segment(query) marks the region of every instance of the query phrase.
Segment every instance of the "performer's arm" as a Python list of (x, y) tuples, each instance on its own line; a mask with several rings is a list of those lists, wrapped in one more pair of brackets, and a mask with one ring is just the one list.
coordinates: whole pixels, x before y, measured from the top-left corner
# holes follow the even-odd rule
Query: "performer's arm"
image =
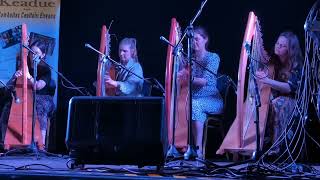
[(257, 73), (256, 71), (256, 79), (261, 83), (270, 86), (271, 88), (281, 92), (287, 94), (291, 92), (291, 89), (289, 83), (285, 82), (281, 82), (276, 80), (274, 80), (270, 78), (263, 72), (262, 71), (258, 71)]

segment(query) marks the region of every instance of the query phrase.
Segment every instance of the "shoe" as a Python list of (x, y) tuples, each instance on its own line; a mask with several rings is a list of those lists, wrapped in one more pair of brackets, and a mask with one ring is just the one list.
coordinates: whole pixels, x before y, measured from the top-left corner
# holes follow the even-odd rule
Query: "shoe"
[(197, 152), (197, 156), (199, 159), (203, 159), (203, 152), (198, 149)]

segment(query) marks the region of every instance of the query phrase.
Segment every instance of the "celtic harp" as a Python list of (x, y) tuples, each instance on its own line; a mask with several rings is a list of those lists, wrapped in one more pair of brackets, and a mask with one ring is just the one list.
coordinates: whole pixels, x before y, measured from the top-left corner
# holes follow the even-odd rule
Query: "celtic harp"
[[(21, 97), (22, 101), (21, 103), (16, 103), (13, 98), (7, 128), (4, 141), (5, 149), (10, 149), (16, 147), (20, 147), (30, 145), (32, 137), (32, 123), (33, 103), (32, 84), (27, 80), (28, 64), (28, 54), (27, 49), (23, 48), (23, 44), (28, 46), (27, 25), (22, 23), (21, 46), (21, 50), (20, 55), (18, 61), (18, 68), (22, 71), (23, 75), (17, 78), (15, 86), (17, 97)], [(41, 135), (39, 122), (36, 115), (35, 123), (34, 140), (37, 144), (39, 149), (43, 149), (42, 142), (42, 138), (46, 138)]]
[[(174, 144), (178, 150), (183, 151), (187, 148), (188, 130), (188, 125), (187, 121), (188, 115), (188, 96), (187, 85), (179, 84), (176, 77), (177, 71), (181, 69), (183, 65), (182, 61), (182, 57), (179, 53), (175, 56), (173, 52), (174, 48), (168, 45), (167, 54), (166, 64), (165, 81), (165, 99), (166, 115), (168, 134), (168, 140), (169, 144), (175, 143)], [(173, 19), (172, 17), (171, 24), (169, 40), (171, 44), (176, 45), (181, 37), (181, 33), (179, 24), (174, 17)]]
[[(109, 75), (112, 79), (115, 79), (115, 69), (113, 65), (105, 58), (101, 55), (99, 55), (98, 60), (97, 77), (96, 92), (96, 96), (114, 96), (115, 94), (115, 89), (106, 87), (105, 80), (105, 75)], [(101, 30), (100, 47), (99, 51), (103, 53), (106, 57), (110, 55), (110, 37), (109, 30), (105, 27), (107, 26), (103, 25)]]
[[(263, 68), (268, 71), (268, 75), (272, 77), (273, 75), (273, 66), (267, 63), (270, 59), (263, 47), (262, 34), (258, 19), (253, 12), (250, 11), (241, 50), (238, 74), (237, 91), (236, 117), (216, 154), (222, 154), (226, 152), (233, 153), (239, 153), (245, 155), (250, 155), (257, 149), (255, 118), (255, 93), (253, 83), (254, 76), (250, 73), (247, 72), (249, 63), (248, 55), (245, 48), (245, 44), (247, 43), (251, 44), (251, 55), (253, 71), (254, 72)], [(260, 138), (260, 147), (263, 147), (263, 142), (268, 114), (271, 89), (266, 86), (262, 86), (258, 83), (259, 90), (260, 94), (261, 106), (258, 111), (259, 118)], [(267, 64), (269, 65), (262, 65)]]

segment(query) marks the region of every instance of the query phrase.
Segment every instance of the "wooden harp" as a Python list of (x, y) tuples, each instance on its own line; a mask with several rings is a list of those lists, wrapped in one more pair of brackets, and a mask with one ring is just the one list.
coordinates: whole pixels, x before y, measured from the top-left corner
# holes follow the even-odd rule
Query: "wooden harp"
[[(254, 73), (257, 69), (264, 68), (260, 66), (262, 63), (266, 64), (270, 59), (263, 47), (262, 36), (258, 18), (252, 11), (249, 15), (241, 50), (238, 74), (237, 91), (236, 117), (216, 154), (222, 154), (226, 152), (235, 153), (240, 153), (244, 155), (251, 155), (257, 148), (255, 118), (255, 106), (253, 80), (254, 77), (251, 73), (247, 72), (249, 63), (248, 54), (246, 51), (245, 44), (247, 43), (251, 44), (251, 54)], [(268, 114), (271, 89), (270, 87), (263, 86), (263, 87), (258, 84), (260, 95), (261, 106), (258, 111), (259, 117), (260, 141), (260, 147), (262, 148)], [(272, 65), (268, 65), (268, 74), (273, 76), (274, 69)]]
[[(27, 29), (26, 24), (22, 24), (21, 47), (20, 62), (18, 66), (23, 72), (23, 76), (17, 78), (15, 87), (16, 91), (18, 97), (21, 97), (22, 101), (21, 103), (15, 103), (14, 99), (12, 102), (6, 133), (4, 143), (6, 149), (10, 149), (15, 147), (19, 147), (23, 146), (30, 145), (32, 137), (32, 124), (33, 102), (32, 85), (27, 79), (28, 65), (27, 60), (28, 62), (28, 53), (26, 48), (23, 48), (23, 44), (28, 44)], [(39, 122), (37, 118), (35, 118), (34, 140), (37, 144), (40, 149), (44, 148), (42, 144), (42, 138), (46, 138), (41, 135)]]
[[(188, 112), (189, 107), (188, 104), (188, 86), (180, 84), (178, 83), (176, 75), (178, 70), (182, 68), (182, 57), (173, 55), (174, 48), (168, 44), (166, 64), (165, 81), (165, 97), (166, 115), (168, 134), (168, 140), (169, 144), (173, 144), (173, 133), (174, 133), (174, 143), (177, 149), (183, 151), (187, 148), (188, 132), (188, 121), (187, 121), (189, 113)], [(181, 37), (181, 33), (179, 24), (175, 18), (172, 18), (171, 23), (170, 33), (169, 40), (171, 44), (176, 45)], [(173, 131), (173, 124), (175, 120), (174, 128), (174, 132)]]
[[(96, 96), (114, 96), (115, 94), (115, 89), (106, 87), (105, 80), (105, 75), (109, 75), (112, 79), (115, 79), (115, 69), (113, 65), (103, 56), (99, 54), (98, 60), (97, 77), (96, 92)], [(106, 57), (110, 55), (110, 35), (108, 30), (105, 25), (103, 25), (101, 30), (100, 47), (99, 51), (103, 53)]]

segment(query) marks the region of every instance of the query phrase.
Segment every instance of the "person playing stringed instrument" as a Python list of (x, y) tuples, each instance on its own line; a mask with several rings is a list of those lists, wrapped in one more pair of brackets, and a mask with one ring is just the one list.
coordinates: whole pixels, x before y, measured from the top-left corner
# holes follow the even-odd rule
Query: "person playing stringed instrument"
[[(48, 115), (54, 108), (53, 98), (50, 94), (51, 70), (42, 60), (44, 60), (46, 56), (47, 47), (41, 41), (36, 41), (30, 45), (32, 51), (36, 53), (36, 56), (29, 51), (28, 58), (28, 67), (29, 71), (27, 73), (27, 78), (32, 87), (35, 83), (36, 91), (36, 109), (37, 117), (39, 120), (41, 133), (42, 137), (43, 145), (45, 145), (46, 133), (47, 131)], [(22, 70), (17, 70), (9, 81), (8, 83), (13, 84), (17, 78), (23, 75)], [(37, 77), (35, 80), (33, 77), (33, 71), (34, 61), (38, 61), (37, 68)]]
[[(192, 120), (193, 136), (195, 141), (195, 145), (198, 147), (197, 154), (199, 158), (203, 157), (202, 143), (203, 137), (203, 133), (204, 123), (207, 117), (207, 113), (214, 113), (218, 114), (222, 112), (223, 108), (223, 101), (221, 96), (216, 86), (217, 82), (217, 78), (209, 72), (202, 68), (199, 64), (217, 74), (219, 66), (220, 60), (218, 54), (207, 51), (208, 46), (209, 38), (208, 34), (203, 27), (195, 27), (194, 30), (193, 52), (195, 61), (199, 62), (193, 64), (192, 71), (193, 69), (192, 76)], [(188, 70), (184, 68), (178, 72), (178, 79), (182, 84), (186, 84), (188, 80)]]
[[(271, 126), (269, 133), (271, 136), (271, 143), (274, 144), (281, 135), (285, 129), (289, 121), (295, 106), (295, 95), (297, 91), (300, 81), (302, 65), (303, 58), (302, 53), (297, 36), (292, 32), (287, 31), (280, 34), (274, 48), (274, 55), (269, 63), (275, 64), (275, 75), (273, 80), (267, 74), (262, 71), (256, 71), (256, 79), (263, 85), (272, 87), (272, 96), (270, 112), (268, 120), (268, 126)], [(280, 147), (279, 145), (269, 151), (270, 155), (278, 154), (280, 151)]]
[[(112, 79), (109, 75), (105, 75), (105, 82), (107, 87), (112, 88), (116, 88), (116, 95), (119, 96), (142, 96), (143, 79), (141, 79), (128, 71), (125, 69), (119, 67), (117, 72), (116, 75), (116, 79)], [(134, 38), (126, 38), (122, 39), (119, 45), (119, 51), (120, 63), (124, 66), (129, 70), (139, 76), (143, 78), (143, 71), (138, 59), (136, 44), (136, 39)]]

